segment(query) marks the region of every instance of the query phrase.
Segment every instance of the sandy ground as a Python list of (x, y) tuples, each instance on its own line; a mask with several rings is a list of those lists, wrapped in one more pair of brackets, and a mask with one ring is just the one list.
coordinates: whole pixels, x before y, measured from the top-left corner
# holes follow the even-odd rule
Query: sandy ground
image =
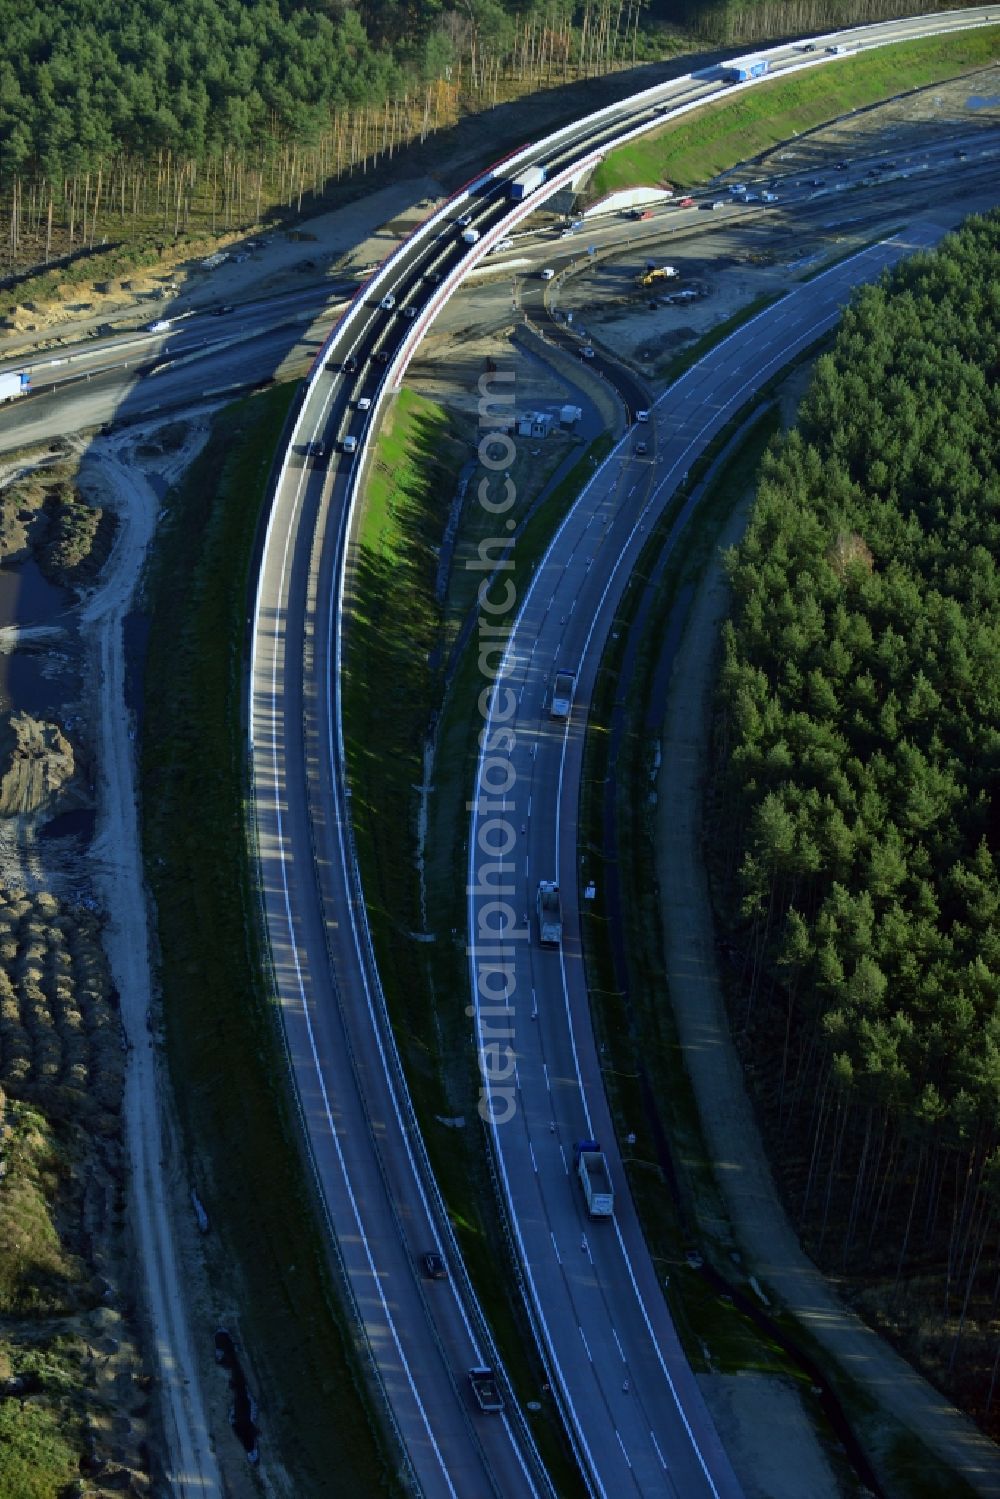
[[(160, 1107), (150, 1106), (164, 1095), (158, 1055), (147, 1029), (151, 1000), (148, 923), (138, 827), (133, 732), (125, 706), (123, 620), (128, 611), (161, 504), (151, 484), (136, 464), (134, 452), (120, 442), (97, 440), (89, 452), (118, 501), (119, 532), (101, 582), (80, 609), (80, 624), (88, 655), (98, 767), (97, 830), (89, 859), (98, 892), (109, 919), (103, 938), (121, 999), (122, 1024), (130, 1045), (124, 1104), (125, 1139), (131, 1163), (130, 1204), (137, 1259), (146, 1272), (145, 1310), (150, 1332), (149, 1346), (171, 1354), (158, 1368), (170, 1468), (178, 1495), (222, 1495), (222, 1485), (204, 1415), (200, 1370), (188, 1321), (187, 1286), (175, 1252), (171, 1179), (174, 1159), (166, 1151)], [(160, 465), (165, 478), (177, 477), (207, 433), (202, 428), (191, 443)]]
[(843, 1491), (816, 1437), (812, 1422), (792, 1381), (747, 1371), (734, 1375), (700, 1375), (699, 1383), (717, 1426), (724, 1435), (726, 1450), (742, 1483), (746, 1499), (840, 1499)]
[(99, 330), (133, 328), (153, 317), (176, 316), (189, 309), (258, 298), (283, 291), (301, 289), (312, 282), (362, 274), (385, 258), (400, 240), (433, 211), (441, 186), (429, 177), (397, 181), (364, 198), (303, 223), (299, 229), (244, 234), (217, 242), (228, 258), (210, 270), (201, 264), (212, 246), (205, 246), (205, 254), (135, 276), (86, 289), (76, 288), (66, 300), (23, 307), (6, 320), (7, 331), (0, 337), (0, 358), (11, 358), (20, 350)]

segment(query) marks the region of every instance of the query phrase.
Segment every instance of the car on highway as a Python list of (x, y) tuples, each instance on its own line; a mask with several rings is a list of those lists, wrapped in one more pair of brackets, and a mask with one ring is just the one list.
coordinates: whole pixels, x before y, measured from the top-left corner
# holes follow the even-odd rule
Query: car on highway
[(408, 320), (412, 320), (416, 318), (418, 314), (418, 308), (414, 306), (408, 306), (402, 309), (402, 316)]
[(693, 197), (687, 196), (680, 200), (677, 206), (680, 208), (690, 208), (695, 206), (695, 201)]
[(761, 194), (761, 200), (766, 203), (769, 203), (777, 201), (777, 195), (773, 192), (765, 190)]
[(635, 419), (637, 423), (647, 423), (649, 420), (650, 413), (648, 409), (640, 409), (635, 412)]
[(711, 209), (714, 211), (723, 209), (726, 206), (723, 200), (717, 200), (711, 203)]
[(394, 310), (395, 304), (395, 297), (391, 294), (387, 294), (379, 301), (379, 309), (389, 311)]
[(427, 1252), (421, 1256), (421, 1266), (424, 1274), (428, 1279), (439, 1280), (447, 1278), (447, 1268), (441, 1255), (436, 1252)]
[(356, 373), (358, 369), (358, 358), (355, 356), (350, 356), (343, 363), (342, 368), (344, 373)]
[(387, 364), (389, 360), (389, 352), (383, 348), (375, 352), (373, 357), (375, 361), (380, 364)]
[(424, 279), (429, 283), (433, 285), (439, 285), (442, 279), (442, 273), (432, 270), (425, 273)]
[(321, 461), (325, 459), (327, 455), (326, 443), (322, 440), (318, 439), (313, 439), (307, 445), (306, 452), (306, 456), (314, 461)]
[(491, 248), (493, 252), (501, 252), (508, 251), (514, 248), (514, 240), (510, 238), (506, 238), (501, 240)]
[(357, 448), (357, 438), (352, 435), (347, 435), (342, 440), (342, 449), (345, 454), (353, 454)]
[(147, 325), (147, 331), (154, 333), (158, 333), (168, 331), (171, 327), (171, 323), (169, 319), (157, 319)]
[(357, 411), (364, 412), (369, 410), (372, 403), (370, 397), (362, 397), (357, 400)]
[(468, 227), (472, 222), (472, 212), (466, 212), (457, 219), (456, 222), (457, 227), (462, 228)]
[(586, 360), (592, 360), (595, 356), (595, 352), (592, 346), (584, 346), (580, 351), (580, 357)]
[(647, 442), (643, 440), (638, 440), (635, 445), (635, 454), (639, 456), (647, 454), (648, 450), (648, 446)]
[(234, 308), (233, 304), (222, 304), (212, 310), (214, 316), (222, 316), (233, 312)]
[(550, 268), (543, 268), (540, 273), (540, 279), (547, 281), (553, 279), (555, 275), (555, 271)]

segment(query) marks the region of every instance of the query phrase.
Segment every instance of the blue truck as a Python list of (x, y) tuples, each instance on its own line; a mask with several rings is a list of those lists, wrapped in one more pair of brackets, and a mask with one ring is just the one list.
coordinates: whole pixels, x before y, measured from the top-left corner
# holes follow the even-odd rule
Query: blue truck
[(728, 65), (725, 70), (725, 76), (730, 83), (738, 83), (764, 76), (768, 71), (768, 60), (760, 58), (751, 58), (736, 61)]

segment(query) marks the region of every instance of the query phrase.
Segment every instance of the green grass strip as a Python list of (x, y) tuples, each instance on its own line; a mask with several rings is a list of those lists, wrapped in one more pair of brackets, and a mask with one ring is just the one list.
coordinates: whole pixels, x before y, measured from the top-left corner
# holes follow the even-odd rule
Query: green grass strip
[(841, 115), (910, 90), (945, 80), (967, 70), (989, 66), (995, 60), (997, 43), (993, 27), (948, 36), (928, 38), (875, 49), (746, 90), (730, 102), (712, 104), (609, 154), (594, 174), (588, 196), (593, 200), (624, 187), (668, 183), (679, 189), (702, 184), (722, 171)]
[[(498, 1208), (477, 1106), (479, 1083), (469, 1003), (469, 979), (465, 946), (465, 850), (481, 687), (475, 638), (463, 652), (442, 708), (445, 619), (453, 620), (456, 593), (467, 607), (468, 578), (461, 561), (482, 522), (475, 496), (469, 496), (456, 541), (455, 564), (447, 601), (435, 599), (438, 549), (460, 472), (471, 453), (461, 422), (432, 401), (405, 389), (393, 405), (378, 442), (361, 518), (345, 650), (344, 723), (357, 848), (377, 961), (409, 1087), (433, 1169), (469, 1273), (519, 1398), (542, 1407), (530, 1417), (540, 1452), (561, 1496), (576, 1499), (581, 1484), (534, 1349)], [(424, 746), (438, 713), (437, 750), (426, 805), (425, 871), (426, 929), (421, 904), (417, 852)], [(566, 478), (540, 507), (547, 530), (524, 547), (541, 550), (567, 502)], [(521, 499), (529, 507), (532, 489), (526, 482)], [(534, 464), (541, 483), (548, 465)]]
[(218, 1303), (238, 1309), (237, 1335), (245, 1352), (247, 1372), (264, 1417), (267, 1444), (273, 1444), (298, 1494), (329, 1493), (332, 1473), (339, 1493), (395, 1493), (361, 1374), (360, 1355), (335, 1290), (289, 1087), (287, 1064), (258, 936), (259, 904), (250, 876), (246, 749), (242, 712), (249, 567), (269, 472), (294, 389), (287, 385), (230, 406), (216, 419), (208, 444), (168, 503), (169, 513), (146, 586), (151, 632), (146, 674), (142, 767), (143, 829), (147, 874), (155, 899), (168, 1059), (189, 1158), (213, 1228), (203, 1242)]

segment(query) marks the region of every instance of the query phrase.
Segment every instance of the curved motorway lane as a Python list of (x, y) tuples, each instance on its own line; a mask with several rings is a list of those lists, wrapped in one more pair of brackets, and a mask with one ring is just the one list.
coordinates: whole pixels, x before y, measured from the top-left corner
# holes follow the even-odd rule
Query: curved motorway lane
[[(489, 736), (503, 725), (514, 732), (508, 758), (514, 783), (498, 813), (518, 835), (507, 858), (519, 930), (507, 951), (516, 1106), (508, 1122), (494, 1124), (493, 1137), (530, 1289), (548, 1340), (551, 1367), (591, 1465), (593, 1490), (609, 1495), (729, 1496), (740, 1492), (677, 1339), (627, 1191), (593, 1038), (579, 935), (577, 821), (585, 716), (603, 644), (625, 585), (648, 533), (692, 461), (753, 391), (836, 322), (852, 287), (920, 246), (902, 236), (861, 253), (797, 290), (730, 337), (684, 376), (658, 404), (648, 425), (633, 428), (572, 509), (533, 579), (510, 636)], [(592, 1224), (572, 1168), (573, 1143), (584, 1137), (601, 1141), (616, 1190), (615, 1222)], [(563, 944), (559, 951), (539, 947), (533, 909), (537, 881), (559, 879), (563, 906)], [(545, 705), (554, 672), (566, 668), (579, 672), (574, 712), (568, 726), (549, 718)], [(487, 910), (497, 891), (470, 896), (469, 932), (488, 930), (499, 918)], [(636, 434), (655, 440), (659, 463), (632, 455)], [(472, 814), (470, 888), (477, 884), (479, 814)], [(474, 986), (477, 961), (488, 962), (495, 948), (473, 938), (470, 951)], [(498, 778), (496, 768), (479, 787), (485, 801)], [(516, 714), (501, 694), (504, 687), (514, 694)]]
[[(251, 696), (251, 746), (264, 903), (279, 997), (313, 1160), (345, 1274), (415, 1482), (427, 1495), (543, 1492), (546, 1486), (508, 1395), (509, 1420), (473, 1415), (464, 1376), (484, 1354), (468, 1295), (457, 1295), (458, 1264), (449, 1283), (424, 1284), (415, 1272), (415, 1257), (448, 1233), (425, 1174), (414, 1168), (420, 1142), (404, 1114), (357, 888), (337, 741), (336, 652), (353, 460), (343, 459), (328, 472), (304, 463), (302, 443), (318, 435), (334, 446), (348, 433), (362, 441), (424, 331), (470, 264), (504, 232), (511, 213), (500, 181), (488, 174), (471, 188), (466, 201), (482, 239), (470, 251), (455, 235), (454, 204), (423, 226), (386, 264), (338, 327), (326, 351), (336, 362), (312, 377), (274, 498), (255, 606)], [(542, 1347), (592, 1493), (736, 1496), (740, 1492), (675, 1337), (623, 1184), (594, 1053), (578, 944), (569, 940), (560, 959), (522, 945), (517, 958), (520, 993), (536, 992), (538, 1020), (517, 1019), (519, 1112), (495, 1140)], [(582, 740), (578, 727), (558, 742), (540, 721), (541, 698), (552, 665), (582, 659), (581, 697), (588, 695), (597, 652), (583, 652), (592, 623), (603, 627), (641, 543), (641, 489), (650, 470), (613, 459), (567, 521), (530, 591), (510, 657), (519, 689), (518, 789), (528, 789), (527, 832), (517, 854), (526, 912), (536, 879), (562, 871), (568, 932), (575, 932), (575, 794)], [(653, 493), (661, 506), (681, 469), (726, 417), (725, 406), (836, 319), (848, 287), (904, 250), (869, 251), (794, 294), (690, 372), (671, 395), (667, 477)], [(589, 1227), (566, 1168), (572, 1141), (586, 1131), (599, 1137), (610, 1152), (621, 1201), (617, 1224)], [(603, 140), (657, 114), (647, 97), (571, 129), (521, 157), (557, 163), (555, 175), (568, 173)], [(656, 91), (663, 102), (719, 93), (719, 82), (687, 79)], [(945, 24), (923, 18), (868, 34), (910, 34)], [(375, 398), (370, 413), (356, 412), (361, 393)], [(376, 305), (391, 290), (396, 308)]]

